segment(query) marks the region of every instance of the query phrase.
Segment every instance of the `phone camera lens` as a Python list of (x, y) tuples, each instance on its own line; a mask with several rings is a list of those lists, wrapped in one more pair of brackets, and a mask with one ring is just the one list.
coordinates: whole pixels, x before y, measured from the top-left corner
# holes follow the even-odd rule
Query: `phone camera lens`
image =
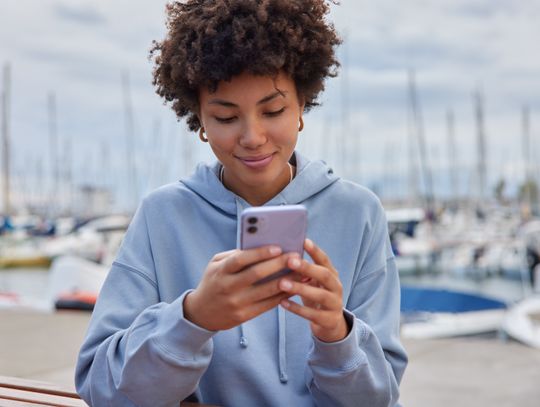
[(258, 220), (256, 217), (249, 217), (248, 219), (248, 223), (252, 225), (256, 224)]
[(256, 226), (252, 226), (248, 227), (247, 231), (252, 234), (256, 233), (258, 229), (257, 228)]

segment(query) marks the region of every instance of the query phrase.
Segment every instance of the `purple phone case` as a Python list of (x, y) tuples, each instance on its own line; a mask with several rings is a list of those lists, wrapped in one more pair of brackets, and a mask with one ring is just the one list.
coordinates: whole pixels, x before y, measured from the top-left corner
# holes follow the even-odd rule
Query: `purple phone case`
[[(303, 247), (306, 232), (307, 222), (307, 211), (305, 207), (301, 205), (284, 205), (280, 206), (274, 206), (252, 207), (246, 209), (242, 212), (241, 219), (240, 248), (245, 249), (255, 248), (266, 245), (276, 245), (282, 248), (283, 253), (296, 252), (302, 257), (304, 252)], [(289, 269), (285, 269), (258, 282), (260, 283), (265, 282), (283, 275), (291, 271)], [(249, 229), (256, 226), (256, 232), (249, 233)], [(256, 224), (248, 221), (253, 218), (257, 219)]]

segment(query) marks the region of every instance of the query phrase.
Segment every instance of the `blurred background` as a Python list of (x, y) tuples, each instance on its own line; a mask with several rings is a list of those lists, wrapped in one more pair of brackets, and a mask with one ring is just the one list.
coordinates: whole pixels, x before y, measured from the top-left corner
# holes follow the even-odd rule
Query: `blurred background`
[[(387, 211), (391, 239), (400, 270), (402, 289), (403, 338), (411, 354), (411, 366), (403, 384), (404, 400), (411, 405), (491, 405), (537, 405), (540, 355), (540, 301), (537, 295), (540, 277), (540, 206), (539, 201), (540, 159), (540, 56), (536, 44), (540, 36), (540, 1), (529, 0), (358, 1), (332, 6), (330, 18), (345, 41), (337, 52), (342, 65), (337, 78), (330, 79), (320, 99), (322, 106), (307, 114), (298, 149), (313, 159), (324, 159), (339, 175), (370, 187), (380, 198)], [(155, 93), (151, 83), (152, 63), (147, 57), (153, 41), (162, 39), (165, 32), (164, 1), (0, 0), (1, 127), (0, 162), (0, 293), (0, 347), (15, 349), (10, 360), (1, 348), (0, 375), (49, 379), (71, 386), (72, 355), (58, 371), (53, 360), (41, 357), (42, 373), (28, 368), (19, 341), (28, 325), (15, 322), (32, 310), (52, 327), (51, 310), (90, 309), (139, 200), (157, 187), (189, 175), (198, 161), (213, 161), (210, 147), (189, 131)], [(89, 313), (69, 314), (78, 321), (79, 330), (60, 329), (61, 335), (74, 335), (70, 346), (75, 355)], [(451, 365), (455, 379), (433, 377)]]

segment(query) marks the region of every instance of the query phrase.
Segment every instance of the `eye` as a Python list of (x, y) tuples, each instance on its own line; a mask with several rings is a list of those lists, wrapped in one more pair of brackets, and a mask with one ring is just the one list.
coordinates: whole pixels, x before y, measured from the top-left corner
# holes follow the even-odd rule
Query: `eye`
[(279, 110), (266, 112), (265, 115), (272, 117), (277, 116), (281, 114), (285, 111), (285, 107), (284, 107), (280, 109)]
[(215, 116), (215, 118), (218, 122), (223, 123), (229, 123), (233, 122), (236, 118), (236, 116), (226, 117), (219, 117)]

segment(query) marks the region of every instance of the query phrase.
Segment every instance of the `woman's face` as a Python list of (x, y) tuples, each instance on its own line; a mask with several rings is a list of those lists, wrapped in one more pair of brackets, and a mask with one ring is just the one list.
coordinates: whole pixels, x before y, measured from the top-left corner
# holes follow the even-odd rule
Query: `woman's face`
[(269, 200), (286, 186), (290, 178), (290, 170), (287, 164), (294, 150), (297, 141), (299, 120), (304, 109), (298, 98), (294, 81), (282, 72), (275, 78), (267, 76), (256, 76), (246, 72), (233, 78), (228, 82), (220, 82), (215, 93), (211, 93), (206, 89), (202, 89), (199, 93), (200, 110), (199, 117), (212, 150), (224, 167), (224, 183), (228, 188), (254, 205), (260, 205)]

